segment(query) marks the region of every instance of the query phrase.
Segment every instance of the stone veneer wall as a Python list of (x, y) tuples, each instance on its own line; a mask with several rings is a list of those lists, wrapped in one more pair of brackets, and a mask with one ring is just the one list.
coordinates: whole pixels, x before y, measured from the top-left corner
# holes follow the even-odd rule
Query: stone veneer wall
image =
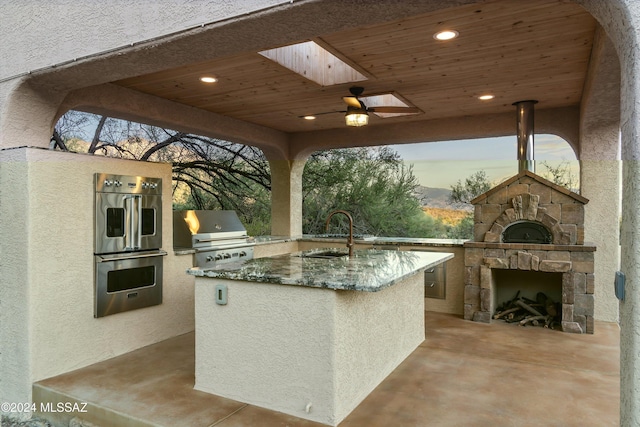
[[(495, 278), (492, 269), (504, 269), (526, 271), (538, 271), (562, 274), (562, 327), (564, 331), (578, 333), (594, 333), (594, 246), (584, 244), (584, 205), (589, 201), (575, 193), (554, 184), (528, 171), (524, 171), (478, 197), (471, 202), (475, 205), (474, 226), (474, 241), (465, 243), (465, 272), (464, 319), (489, 323), (495, 309)], [(502, 232), (511, 225), (521, 221), (530, 221), (544, 225), (552, 234), (552, 244), (502, 243)]]

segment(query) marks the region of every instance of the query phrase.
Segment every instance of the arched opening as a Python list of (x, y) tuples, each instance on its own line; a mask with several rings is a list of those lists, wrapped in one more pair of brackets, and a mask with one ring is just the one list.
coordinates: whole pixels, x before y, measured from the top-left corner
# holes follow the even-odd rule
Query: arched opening
[(264, 235), (270, 233), (271, 207), (271, 178), (269, 165), (262, 151), (255, 147), (120, 119), (72, 110), (63, 115), (56, 125), (51, 143), (53, 149), (125, 159), (172, 163), (172, 204), (174, 209), (202, 209), (233, 210), (237, 212), (250, 235)]
[[(343, 209), (355, 212), (358, 233), (362, 235), (392, 236), (396, 237), (473, 238), (472, 206), (468, 202), (473, 198), (517, 173), (515, 136), (394, 145), (375, 148), (358, 148), (326, 150), (312, 154), (307, 162), (303, 176), (303, 234), (326, 234), (323, 220), (332, 209)], [(572, 148), (565, 140), (554, 135), (537, 135), (536, 153), (541, 176), (574, 192), (579, 192), (579, 164)], [(411, 201), (410, 207), (388, 202), (386, 191), (393, 191), (394, 186), (402, 188), (404, 200)], [(414, 216), (416, 202), (423, 214)], [(394, 218), (394, 222), (380, 220), (384, 217)]]

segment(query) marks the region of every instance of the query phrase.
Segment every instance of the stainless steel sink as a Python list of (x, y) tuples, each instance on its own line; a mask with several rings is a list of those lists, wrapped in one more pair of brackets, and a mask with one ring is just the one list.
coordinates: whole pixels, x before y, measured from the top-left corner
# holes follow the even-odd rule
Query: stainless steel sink
[(349, 255), (346, 253), (340, 251), (336, 251), (326, 250), (328, 251), (323, 251), (307, 253), (304, 253), (300, 256), (310, 258), (333, 259), (340, 258), (347, 258)]

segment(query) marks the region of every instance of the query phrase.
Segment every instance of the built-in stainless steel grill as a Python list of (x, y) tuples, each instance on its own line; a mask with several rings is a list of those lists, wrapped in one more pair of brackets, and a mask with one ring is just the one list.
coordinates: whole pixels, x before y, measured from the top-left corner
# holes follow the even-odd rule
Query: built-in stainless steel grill
[(248, 235), (246, 230), (235, 211), (225, 210), (187, 210), (173, 212), (173, 228), (174, 250), (195, 249), (194, 266), (201, 268), (214, 268), (225, 264), (253, 258), (254, 243)]

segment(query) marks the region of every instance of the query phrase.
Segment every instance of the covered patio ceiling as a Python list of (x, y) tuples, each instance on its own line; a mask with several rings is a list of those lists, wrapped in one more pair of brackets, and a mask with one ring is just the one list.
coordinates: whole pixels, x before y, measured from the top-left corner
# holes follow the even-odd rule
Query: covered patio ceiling
[[(349, 95), (349, 87), (355, 85), (365, 87), (365, 96), (392, 92), (422, 112), (418, 114), (398, 117), (381, 118), (371, 114), (370, 127), (418, 121), (509, 113), (514, 113), (513, 102), (532, 99), (538, 101), (537, 109), (580, 106), (597, 25), (592, 16), (576, 3), (556, 0), (517, 1), (495, 0), (442, 9), (367, 26), (359, 26), (295, 41), (302, 42), (313, 40), (366, 76), (364, 81), (322, 86), (260, 55), (257, 50), (188, 63), (167, 63), (163, 70), (112, 81), (116, 85), (278, 131), (293, 133), (345, 128), (342, 97)], [(434, 33), (446, 29), (456, 30), (460, 37), (447, 41), (434, 40)], [(219, 82), (205, 85), (198, 78), (204, 75), (214, 75)], [(319, 115), (316, 120), (302, 120), (303, 115), (333, 111), (337, 113)], [(477, 96), (491, 93), (495, 99), (482, 102)]]

